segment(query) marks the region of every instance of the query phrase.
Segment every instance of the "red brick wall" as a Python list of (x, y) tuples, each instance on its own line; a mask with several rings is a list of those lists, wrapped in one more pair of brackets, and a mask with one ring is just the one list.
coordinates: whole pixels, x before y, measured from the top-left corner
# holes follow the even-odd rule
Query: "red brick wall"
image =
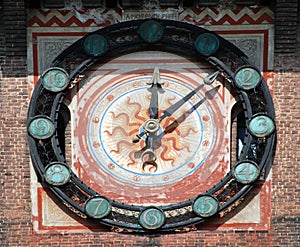
[[(58, 233), (50, 232), (43, 234), (34, 233), (32, 229), (30, 186), (30, 162), (26, 136), (26, 116), (28, 104), (28, 96), (26, 72), (26, 18), (24, 2), (20, 0), (9, 1), (3, 0), (3, 6), (4, 39), (0, 39), (5, 56), (1, 57), (0, 86), (0, 203), (0, 246), (7, 246), (136, 246), (274, 246), (299, 246), (300, 238), (300, 192), (299, 188), (300, 160), (300, 95), (300, 57), (295, 48), (294, 35), (282, 34), (286, 39), (280, 36), (280, 29), (276, 29), (275, 54), (275, 69), (274, 100), (277, 117), (277, 131), (278, 135), (277, 148), (272, 173), (272, 208), (271, 229), (267, 231), (219, 231), (197, 231), (185, 233), (144, 235), (126, 234), (111, 232), (72, 232)], [(289, 23), (287, 15), (282, 19), (277, 15), (276, 26), (280, 27)], [(290, 10), (283, 3), (289, 1), (277, 1), (282, 3), (277, 10), (285, 13)], [(279, 40), (289, 40), (287, 43)]]
[(295, 0), (291, 1), (278, 0), (277, 3), (275, 29), (275, 49), (274, 68), (275, 72), (274, 99), (275, 107), (277, 118), (277, 148), (273, 167), (272, 186), (272, 215), (271, 224), (275, 246), (299, 246), (300, 240), (300, 192), (299, 188), (300, 160), (300, 109), (299, 105), (300, 101), (300, 89), (299, 85), (300, 79), (300, 50), (299, 37), (297, 37), (297, 28), (299, 28), (299, 10), (300, 6), (299, 1)]
[(299, 85), (300, 79), (300, 53), (292, 53), (294, 54), (283, 56), (279, 55), (275, 57), (275, 76), (274, 99), (277, 118), (277, 149), (273, 166), (272, 187), (272, 230), (274, 233), (274, 240), (280, 246), (299, 246), (300, 224), (300, 192), (299, 188), (300, 160), (299, 146), (300, 142), (300, 110), (299, 106), (300, 100), (300, 89)]
[(1, 16), (3, 25), (2, 41), (1, 46), (5, 56), (1, 57), (0, 86), (0, 189), (0, 204), (1, 208), (0, 217), (0, 246), (24, 246), (23, 244), (28, 242), (28, 238), (31, 234), (31, 210), (30, 187), (30, 175), (28, 150), (26, 140), (26, 119), (28, 100), (26, 70), (26, 18), (24, 5), (24, 1), (9, 1), (3, 0), (3, 15)]

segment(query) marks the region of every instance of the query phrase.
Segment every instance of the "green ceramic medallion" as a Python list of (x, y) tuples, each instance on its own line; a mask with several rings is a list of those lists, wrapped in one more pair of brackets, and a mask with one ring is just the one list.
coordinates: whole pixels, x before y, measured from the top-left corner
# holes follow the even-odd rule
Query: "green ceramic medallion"
[(164, 27), (158, 22), (154, 20), (150, 20), (142, 23), (139, 29), (139, 34), (141, 38), (145, 41), (149, 43), (153, 43), (157, 42), (163, 37), (164, 31)]
[(237, 71), (235, 74), (234, 79), (236, 86), (244, 90), (249, 90), (254, 88), (260, 83), (262, 78), (260, 72), (254, 68), (250, 67), (244, 67), (242, 68), (237, 70)]
[(259, 176), (260, 172), (258, 167), (255, 162), (251, 161), (241, 161), (236, 164), (233, 169), (233, 175), (237, 181), (243, 184), (249, 184), (255, 181)]
[(203, 55), (208, 56), (209, 56), (215, 53), (219, 48), (220, 43), (218, 37), (213, 34), (209, 33), (202, 33), (204, 34), (200, 34), (195, 41), (195, 47), (198, 52)]
[(68, 73), (64, 70), (63, 69), (56, 67), (55, 67), (48, 69), (42, 76), (42, 83), (44, 87), (45, 88), (50, 91), (54, 92), (58, 92), (62, 91), (68, 86), (69, 82), (69, 77)]
[(85, 210), (87, 214), (91, 217), (98, 219), (100, 219), (107, 216), (111, 211), (111, 207), (112, 209), (110, 202), (104, 197), (100, 196), (96, 196), (96, 197), (91, 198), (86, 202), (85, 206)]
[(212, 196), (208, 195), (202, 195), (198, 197), (197, 197), (193, 204), (193, 211), (198, 215), (202, 217), (209, 217), (217, 213), (219, 208), (219, 203), (217, 199)]
[(67, 165), (63, 163), (52, 163), (46, 167), (44, 176), (47, 183), (51, 184), (56, 186), (63, 185), (69, 181), (70, 177), (70, 171)]
[(51, 119), (46, 116), (38, 116), (31, 120), (31, 121), (28, 127), (28, 131), (32, 137), (36, 138), (37, 139), (45, 139), (49, 138), (54, 134), (55, 128), (53, 123)]
[(266, 115), (262, 114), (261, 114), (254, 116), (250, 121), (248, 128), (251, 134), (257, 137), (263, 138), (271, 134), (275, 130), (275, 126), (274, 122), (271, 118)]
[(85, 51), (88, 55), (95, 56), (95, 57), (98, 56), (102, 55), (107, 51), (108, 47), (108, 42), (106, 38), (102, 35), (96, 34), (90, 34), (92, 35), (88, 35), (84, 40), (83, 45)]
[(165, 216), (163, 212), (163, 211), (158, 208), (154, 207), (150, 207), (141, 212), (139, 216), (139, 222), (142, 227), (146, 229), (151, 229), (151, 230), (160, 228), (165, 222)]

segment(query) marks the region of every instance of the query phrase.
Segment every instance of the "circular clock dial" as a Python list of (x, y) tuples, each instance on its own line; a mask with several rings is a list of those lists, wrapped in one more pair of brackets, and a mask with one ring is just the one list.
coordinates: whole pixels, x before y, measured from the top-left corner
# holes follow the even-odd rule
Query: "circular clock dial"
[[(166, 203), (171, 200), (175, 201), (186, 200), (199, 193), (199, 189), (188, 189), (191, 184), (201, 183), (203, 192), (207, 188), (206, 181), (219, 166), (206, 161), (209, 156), (218, 164), (220, 153), (225, 153), (228, 148), (228, 140), (229, 130), (224, 129), (224, 122), (228, 121), (226, 112), (230, 109), (224, 105), (223, 97), (219, 91), (219, 86), (223, 84), (216, 80), (214, 85), (204, 85), (204, 79), (212, 70), (200, 70), (196, 73), (186, 71), (188, 65), (191, 69), (198, 69), (199, 64), (192, 63), (188, 60), (170, 53), (152, 52), (140, 52), (129, 55), (122, 56), (107, 64), (98, 65), (87, 73), (84, 84), (80, 89), (70, 106), (74, 113), (73, 122), (75, 137), (74, 153), (77, 167), (85, 173), (81, 178), (97, 191), (110, 187), (101, 193), (107, 196), (122, 201), (134, 201), (133, 197), (140, 197), (140, 203)], [(157, 94), (157, 116), (163, 116), (165, 111), (178, 102), (185, 100), (183, 104), (169, 116), (159, 120), (150, 118), (149, 109), (151, 104), (153, 82), (161, 84)], [(166, 68), (165, 60), (171, 61), (178, 60), (182, 63), (172, 70)], [(150, 132), (154, 133), (152, 150), (147, 147), (147, 141)], [(114, 68), (118, 63), (118, 70), (111, 74), (103, 74), (104, 71)], [(174, 197), (174, 188), (184, 191)], [(124, 186), (128, 188), (125, 196), (119, 186)], [(132, 141), (140, 133), (145, 133), (136, 142)], [(133, 64), (120, 67), (119, 61)], [(187, 100), (183, 98), (192, 92), (196, 93)], [(145, 64), (141, 65), (138, 60), (142, 58)], [(162, 62), (152, 62), (157, 61), (163, 56)], [(144, 57), (151, 57), (146, 62)], [(149, 201), (148, 197), (154, 198)]]
[[(112, 25), (87, 35), (62, 52), (53, 62), (50, 68), (43, 73), (33, 93), (28, 113), (28, 138), (33, 165), (40, 180), (74, 213), (83, 218), (92, 219), (102, 224), (138, 232), (175, 230), (198, 224), (213, 216), (231, 211), (247, 194), (272, 160), (273, 149), (275, 145), (275, 117), (273, 103), (265, 81), (258, 70), (238, 48), (216, 34), (189, 24), (166, 20), (139, 20)], [(239, 140), (242, 146), (232, 152), (232, 121), (237, 114), (240, 120), (239, 131), (245, 134)], [(69, 117), (67, 106), (70, 110), (73, 142), (71, 160), (65, 156), (67, 129)], [(176, 55), (164, 60), (165, 52)], [(127, 59), (131, 52), (132, 59)]]
[[(127, 172), (133, 173), (128, 177), (122, 179), (132, 180), (134, 174), (142, 175), (145, 174), (166, 174), (192, 162), (198, 167), (206, 157), (211, 149), (213, 143), (214, 131), (214, 126), (212, 116), (210, 110), (204, 102), (198, 109), (193, 109), (194, 104), (193, 101), (188, 102), (170, 118), (161, 122), (154, 141), (154, 149), (157, 156), (157, 161), (158, 167), (156, 171), (146, 170), (142, 169), (142, 154), (144, 151), (146, 136), (143, 136), (141, 141), (137, 144), (132, 142), (132, 138), (138, 133), (144, 131), (144, 124), (149, 117), (148, 112), (150, 101), (150, 92), (149, 94), (147, 83), (151, 78), (146, 76), (141, 78), (136, 78), (120, 82), (109, 89), (98, 93), (95, 102), (90, 103), (95, 106), (91, 109), (89, 116), (88, 128), (86, 133), (91, 151), (94, 157), (100, 165), (111, 170), (115, 176), (120, 178)], [(159, 95), (158, 99), (161, 109), (165, 109), (175, 102), (183, 98), (183, 96), (192, 90), (180, 82), (166, 78), (162, 78), (169, 87), (164, 87), (164, 93)], [(201, 96), (199, 95), (194, 98), (194, 102), (201, 101)], [(151, 184), (154, 182), (152, 179), (147, 183)], [(145, 176), (152, 178), (154, 176)], [(80, 119), (78, 124), (80, 127)], [(183, 121), (179, 125), (179, 121)]]
[[(89, 145), (94, 158), (97, 160), (98, 164), (109, 171), (114, 177), (134, 183), (149, 185), (164, 183), (163, 179), (158, 177), (158, 175), (169, 176), (167, 183), (173, 182), (192, 171), (188, 170), (183, 171), (184, 167), (192, 163), (195, 170), (201, 165), (209, 153), (214, 141), (214, 127), (212, 117), (208, 107), (203, 103), (198, 109), (193, 109), (194, 104), (192, 101), (188, 102), (172, 117), (160, 123), (153, 142), (153, 151), (156, 155), (157, 169), (149, 165), (148, 169), (143, 168), (144, 163), (142, 154), (145, 152), (145, 142), (148, 136), (144, 135), (139, 143), (133, 143), (132, 139), (136, 134), (141, 132), (145, 129), (144, 124), (149, 119), (148, 112), (150, 101), (148, 88), (146, 83), (152, 78), (143, 77), (145, 78), (137, 78), (117, 84), (108, 91), (100, 92), (101, 96), (95, 105), (89, 119), (87, 136), (89, 137)], [(163, 78), (169, 87), (164, 87), (164, 92), (158, 98), (159, 104), (161, 109), (165, 109), (175, 102), (183, 98), (186, 93), (192, 91), (183, 84), (173, 80)], [(196, 95), (194, 102), (200, 101), (201, 97)], [(186, 119), (179, 124), (179, 118)]]

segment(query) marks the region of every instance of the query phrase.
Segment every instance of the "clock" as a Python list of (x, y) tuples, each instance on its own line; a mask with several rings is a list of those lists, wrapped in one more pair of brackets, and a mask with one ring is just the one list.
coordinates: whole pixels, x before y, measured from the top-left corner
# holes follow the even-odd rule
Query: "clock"
[[(33, 166), (41, 184), (50, 190), (73, 213), (84, 219), (105, 225), (135, 232), (170, 231), (197, 225), (234, 209), (268, 170), (272, 162), (276, 134), (274, 106), (267, 85), (259, 70), (248, 60), (247, 56), (231, 43), (215, 33), (187, 23), (168, 20), (148, 19), (118, 23), (87, 34), (58, 55), (36, 84), (29, 107), (27, 128), (29, 145)], [(238, 122), (238, 145), (235, 158), (230, 160), (231, 122), (237, 116)], [(73, 162), (66, 158), (65, 142), (68, 137), (66, 124), (72, 120)], [(137, 66), (125, 60), (131, 53), (145, 61)], [(224, 91), (234, 103), (229, 107), (224, 107)], [(191, 65), (180, 66), (176, 61), (189, 61)], [(160, 59), (167, 54), (175, 57), (170, 60)], [(150, 56), (152, 63), (147, 62)], [(73, 111), (69, 112), (68, 105)]]

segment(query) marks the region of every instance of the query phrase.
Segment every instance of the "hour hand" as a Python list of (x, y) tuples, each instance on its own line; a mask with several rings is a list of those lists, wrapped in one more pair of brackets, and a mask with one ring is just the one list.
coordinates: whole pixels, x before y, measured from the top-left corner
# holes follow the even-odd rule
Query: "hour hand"
[(151, 93), (150, 105), (148, 110), (150, 117), (150, 119), (157, 119), (158, 117), (158, 91), (162, 91), (161, 85), (163, 84), (161, 81), (160, 75), (158, 67), (155, 67), (152, 78), (150, 80), (147, 84), (152, 86), (148, 89)]
[(150, 105), (148, 111), (150, 118), (150, 119), (145, 122), (143, 126), (144, 127), (143, 131), (133, 137), (132, 141), (135, 143), (139, 142), (140, 140), (145, 134), (149, 136), (150, 133), (156, 133), (156, 130), (157, 132), (159, 126), (158, 122), (153, 120), (154, 119), (158, 119), (158, 92), (159, 92), (163, 93), (164, 91), (161, 86), (163, 83), (161, 80), (159, 71), (158, 67), (155, 67), (152, 78), (151, 78), (149, 82), (147, 82), (147, 84), (152, 86), (148, 89), (151, 93)]

